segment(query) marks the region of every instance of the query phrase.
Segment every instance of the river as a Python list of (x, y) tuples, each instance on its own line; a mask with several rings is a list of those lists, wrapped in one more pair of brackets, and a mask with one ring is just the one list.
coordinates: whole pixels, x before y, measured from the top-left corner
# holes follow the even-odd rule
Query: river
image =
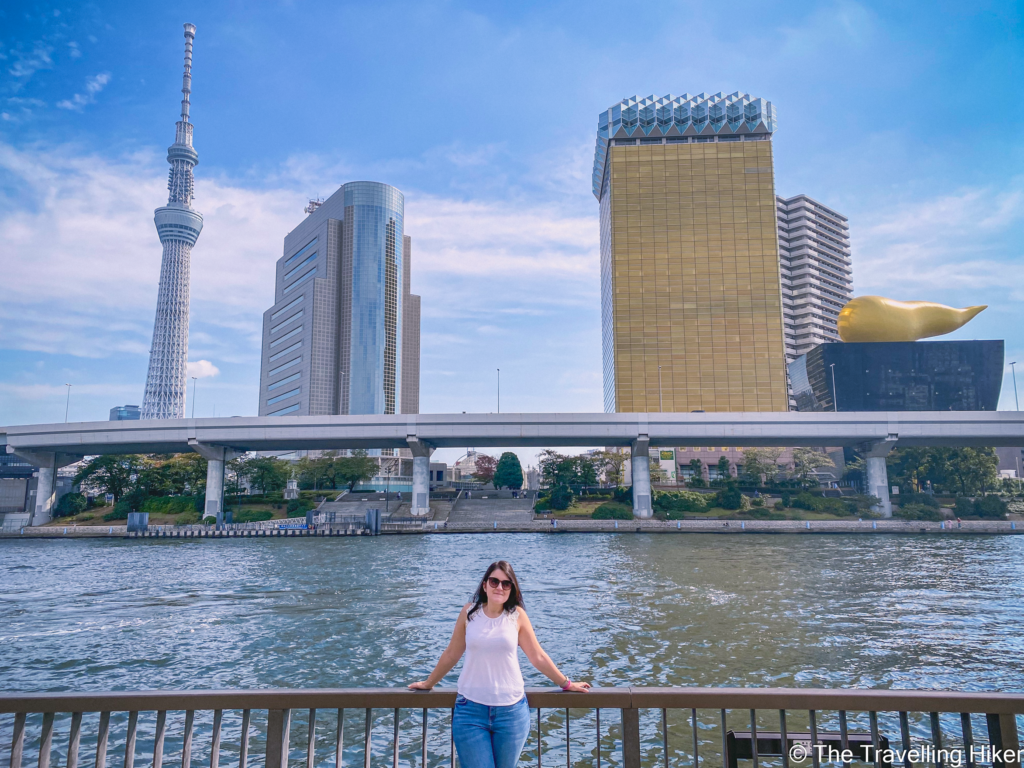
[[(426, 676), (449, 638), (455, 617), (489, 562), (504, 557), (517, 569), (528, 611), (543, 647), (569, 676), (603, 686), (766, 686), (923, 688), (1024, 691), (1024, 537), (839, 535), (486, 534), (266, 540), (0, 541), (0, 679), (4, 691), (34, 691), (262, 687), (395, 687)], [(528, 686), (546, 683), (522, 658)]]

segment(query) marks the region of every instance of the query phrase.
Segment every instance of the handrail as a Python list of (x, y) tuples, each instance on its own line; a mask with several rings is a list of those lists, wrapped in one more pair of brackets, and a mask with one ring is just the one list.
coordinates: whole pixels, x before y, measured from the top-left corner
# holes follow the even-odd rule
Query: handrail
[[(612, 748), (621, 751), (623, 768), (640, 768), (656, 734), (666, 767), (680, 746), (670, 747), (669, 710), (683, 710), (692, 742), (682, 749), (695, 767), (702, 760), (732, 768), (748, 758), (758, 768), (758, 756), (782, 756), (782, 768), (806, 768), (809, 756), (816, 768), (822, 763), (863, 759), (879, 768), (895, 767), (890, 746), (899, 738), (903, 768), (914, 768), (914, 762), (934, 762), (936, 767), (964, 764), (949, 756), (950, 747), (968, 755), (969, 768), (985, 763), (995, 768), (1020, 768), (1021, 756), (1016, 715), (1024, 715), (1024, 694), (877, 689), (720, 688), (597, 688), (588, 693), (567, 693), (555, 688), (527, 688), (528, 705), (537, 712), (530, 738), (540, 767), (547, 737), (564, 733), (566, 766), (572, 766), (571, 710), (590, 709), (597, 735), (590, 756), (597, 755), (597, 767), (611, 731), (602, 734), (601, 709), (620, 709), (620, 730)], [(191, 766), (195, 732), (201, 728), (205, 744), (206, 718), (196, 718), (196, 712), (213, 711), (209, 761), (211, 768), (219, 766), (222, 728), (229, 728), (229, 751), (237, 747), (239, 764), (246, 767), (253, 726), (264, 749), (264, 768), (289, 768), (291, 714), (305, 710), (306, 768), (314, 768), (320, 744), (335, 750), (335, 766), (344, 764), (346, 710), (365, 709), (363, 744), (364, 766), (370, 766), (375, 722), (373, 710), (385, 710), (385, 722), (392, 721), (392, 768), (399, 768), (401, 725), (416, 721), (419, 709), (420, 756), (411, 765), (428, 767), (428, 742), (446, 744), (441, 764), (457, 768), (449, 717), (435, 718), (432, 740), (428, 710), (455, 711), (456, 690), (410, 691), (406, 689), (370, 688), (365, 689), (282, 689), (0, 694), (0, 715), (13, 714), (9, 768), (22, 768), (26, 744), (38, 743), (38, 765), (49, 768), (56, 729), (55, 714), (69, 715), (66, 768), (78, 768), (84, 713), (98, 713), (95, 768), (106, 768), (111, 739), (124, 744), (124, 766), (134, 768), (141, 712), (156, 712), (152, 734), (153, 766), (160, 768), (168, 748), (180, 749), (181, 766)], [(336, 725), (317, 741), (317, 717), (323, 711), (336, 710)], [(641, 727), (641, 710), (660, 710), (660, 728)], [(168, 711), (184, 713), (184, 728), (168, 730)], [(224, 710), (241, 710), (240, 727), (225, 726)], [(719, 734), (700, 733), (708, 724), (708, 710), (713, 710)], [(545, 736), (541, 712), (546, 709), (557, 719)], [(849, 719), (850, 714), (867, 713), (871, 732), (863, 732), (863, 719)], [(810, 731), (803, 732), (801, 720), (786, 713), (805, 712)], [(975, 732), (971, 715), (984, 716), (984, 728)], [(738, 714), (750, 730), (729, 729)], [(926, 758), (910, 758), (911, 751), (924, 745)], [(923, 723), (930, 723), (931, 739), (920, 739)], [(920, 744), (911, 740), (911, 713)], [(250, 716), (253, 710), (266, 712), (266, 718)], [(838, 732), (833, 718), (825, 713), (838, 713)], [(28, 717), (41, 714), (39, 726)], [(961, 739), (948, 729), (960, 729)]]
[[(563, 692), (555, 688), (530, 688), (525, 691), (530, 707), (644, 709), (649, 708), (712, 709), (816, 710), (951, 712), (1024, 715), (1024, 693), (960, 692), (929, 690), (760, 688), (624, 687), (620, 688), (594, 688), (588, 693)], [(399, 688), (362, 688), (354, 689), (269, 689), (71, 693), (0, 693), (0, 713), (21, 713), (239, 709), (288, 709), (345, 707), (350, 708), (451, 708), (458, 693), (453, 689), (414, 691)]]

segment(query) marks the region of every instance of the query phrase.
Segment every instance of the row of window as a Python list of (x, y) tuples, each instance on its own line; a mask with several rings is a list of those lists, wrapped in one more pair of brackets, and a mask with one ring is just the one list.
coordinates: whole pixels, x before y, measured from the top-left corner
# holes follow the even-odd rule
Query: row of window
[(304, 315), (304, 310), (300, 309), (298, 312), (270, 329), (270, 333), (273, 334), (295, 320), (299, 319)]
[(290, 257), (285, 261), (283, 266), (287, 266), (308, 252), (311, 248), (317, 244), (319, 238), (315, 237), (312, 240), (295, 254)]
[(278, 338), (270, 343), (270, 348), (273, 348), (302, 332), (304, 325), (299, 325), (299, 326)]
[(287, 281), (290, 279), (312, 261), (316, 259), (318, 254), (315, 251), (314, 253), (301, 262), (293, 269), (286, 274), (282, 280)]
[(301, 387), (297, 387), (297, 388), (276, 396), (267, 400), (267, 405), (271, 405), (297, 395), (301, 393)]
[(304, 295), (295, 299), (287, 305), (276, 311), (271, 316), (271, 321), (276, 320), (280, 316), (295, 307), (304, 300)]
[(303, 275), (295, 280), (296, 281), (284, 288), (283, 294), (287, 294), (298, 287), (308, 279), (316, 274), (317, 270), (316, 265), (313, 268)]

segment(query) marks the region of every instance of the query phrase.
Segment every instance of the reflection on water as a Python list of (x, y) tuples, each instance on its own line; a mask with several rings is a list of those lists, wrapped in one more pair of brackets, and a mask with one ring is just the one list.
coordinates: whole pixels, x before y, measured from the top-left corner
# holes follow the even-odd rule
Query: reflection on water
[[(456, 615), (489, 561), (505, 557), (517, 568), (528, 610), (544, 648), (569, 676), (603, 685), (875, 687), (1024, 691), (1024, 539), (1011, 537), (620, 534), (498, 535), (207, 541), (4, 541), (0, 545), (0, 678), (4, 692), (176, 688), (399, 686), (425, 676), (446, 644)], [(557, 743), (562, 714), (554, 711), (544, 723)], [(528, 686), (546, 684), (522, 657)], [(685, 733), (685, 712), (669, 725)]]

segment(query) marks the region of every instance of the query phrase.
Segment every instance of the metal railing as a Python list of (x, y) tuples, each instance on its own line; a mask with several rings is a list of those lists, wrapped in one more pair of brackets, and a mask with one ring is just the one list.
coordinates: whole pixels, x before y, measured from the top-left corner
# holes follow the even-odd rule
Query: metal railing
[[(639, 768), (720, 766), (735, 768), (740, 760), (792, 768), (861, 762), (881, 767), (929, 764), (936, 768), (1019, 768), (1021, 758), (1016, 717), (1024, 713), (1024, 695), (941, 691), (687, 688), (614, 688), (567, 694), (555, 689), (528, 689), (527, 698), (536, 715), (523, 760), (543, 768), (545, 758), (566, 762)], [(170, 751), (182, 768), (191, 768), (202, 750), (210, 768), (229, 764), (247, 768), (262, 754), (263, 768), (283, 768), (304, 758), (306, 767), (391, 764), (393, 768), (455, 768), (456, 760), (450, 725), (456, 698), (454, 690), (415, 692), (399, 689), (249, 690), (0, 695), (0, 733), (10, 737), (10, 768), (26, 767), (26, 744), (34, 750), (39, 768), (79, 768), (86, 722), (91, 729), (85, 743), (95, 748), (94, 768), (107, 768), (118, 751), (125, 768), (133, 768), (141, 750), (151, 752), (153, 768), (161, 768)], [(362, 727), (358, 738), (346, 738), (345, 725), (355, 719)], [(618, 717), (605, 715), (602, 728), (602, 710), (619, 710)], [(324, 710), (330, 713), (322, 731)]]

